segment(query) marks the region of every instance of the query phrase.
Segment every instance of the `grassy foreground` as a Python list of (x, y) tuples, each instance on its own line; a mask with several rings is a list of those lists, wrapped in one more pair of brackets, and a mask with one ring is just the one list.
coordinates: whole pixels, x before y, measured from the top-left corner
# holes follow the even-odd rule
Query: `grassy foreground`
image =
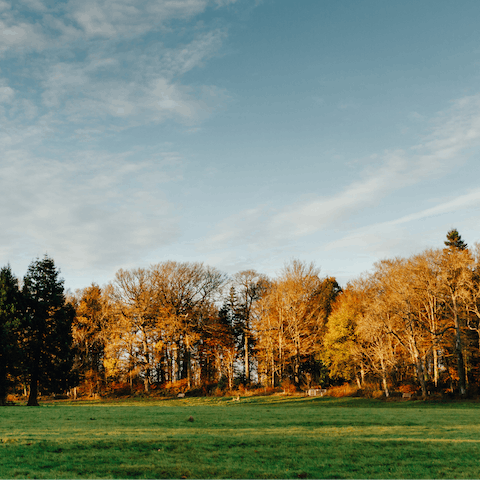
[(20, 406), (0, 408), (0, 478), (304, 478), (480, 478), (480, 403), (431, 404), (418, 401), (388, 403), (354, 398), (343, 399), (286, 397), (244, 397), (238, 402), (225, 398), (210, 398), (136, 401), (56, 403), (44, 404), (37, 408)]

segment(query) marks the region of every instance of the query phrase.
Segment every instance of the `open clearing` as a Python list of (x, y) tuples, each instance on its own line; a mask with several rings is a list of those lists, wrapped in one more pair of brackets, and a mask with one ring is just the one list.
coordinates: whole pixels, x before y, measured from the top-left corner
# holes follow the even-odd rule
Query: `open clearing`
[(217, 397), (164, 400), (134, 400), (44, 403), (39, 408), (19, 406), (0, 408), (0, 478), (294, 478), (480, 478), (480, 404), (476, 402), (442, 403), (429, 403), (418, 401), (386, 402), (354, 398), (338, 399), (270, 396), (242, 398), (239, 402)]

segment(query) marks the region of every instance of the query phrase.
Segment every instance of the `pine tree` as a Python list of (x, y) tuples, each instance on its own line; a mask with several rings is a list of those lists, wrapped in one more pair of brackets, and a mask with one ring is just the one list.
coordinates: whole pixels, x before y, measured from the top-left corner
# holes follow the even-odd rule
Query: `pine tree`
[(443, 243), (445, 244), (447, 248), (460, 250), (464, 250), (466, 249), (468, 245), (463, 241), (457, 229), (451, 229), (447, 234), (447, 240)]
[(42, 260), (38, 259), (31, 263), (24, 279), (23, 292), (25, 300), (26, 312), (24, 327), (24, 340), (26, 359), (27, 373), (30, 383), (30, 393), (27, 405), (38, 406), (37, 398), (39, 385), (46, 391), (57, 393), (64, 391), (72, 380), (71, 369), (73, 362), (72, 337), (72, 324), (75, 314), (73, 306), (67, 303), (64, 294), (63, 279), (59, 279), (59, 272), (56, 268), (53, 260), (46, 255)]
[(0, 405), (5, 405), (8, 383), (8, 375), (13, 376), (19, 369), (21, 362), (21, 357), (18, 340), (18, 331), (21, 319), (21, 294), (18, 285), (18, 281), (12, 273), (10, 266), (5, 266), (0, 271)]

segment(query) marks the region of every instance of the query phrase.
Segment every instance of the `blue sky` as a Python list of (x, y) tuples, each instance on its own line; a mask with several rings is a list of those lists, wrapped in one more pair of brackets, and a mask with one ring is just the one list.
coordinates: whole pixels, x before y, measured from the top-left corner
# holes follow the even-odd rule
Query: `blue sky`
[(412, 255), (428, 247), (442, 247), (446, 232), (455, 226), (469, 245), (480, 240), (480, 64), (479, 1), (425, 1), (219, 0), (0, 0), (0, 162), (1, 220), (0, 263), (9, 264), (20, 278), (32, 260), (47, 253), (55, 259), (70, 290), (111, 280), (118, 269), (140, 267), (166, 260), (200, 261), (231, 274), (249, 267), (273, 276), (292, 258), (316, 262), (324, 275), (334, 275), (342, 285), (385, 257)]

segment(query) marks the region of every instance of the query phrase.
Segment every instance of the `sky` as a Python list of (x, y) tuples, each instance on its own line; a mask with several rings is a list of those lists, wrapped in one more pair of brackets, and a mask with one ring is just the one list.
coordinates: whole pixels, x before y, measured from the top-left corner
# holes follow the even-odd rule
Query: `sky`
[(370, 269), (380, 259), (413, 255), (427, 248), (442, 247), (447, 231), (455, 227), (470, 246), (480, 239), (480, 1), (406, 0), (397, 3), (378, 0), (99, 0), (0, 0), (0, 265), (9, 264), (20, 279), (32, 261), (46, 254), (54, 259), (71, 291), (96, 283), (102, 285), (113, 280), (116, 270), (143, 267), (165, 261), (202, 262), (229, 274), (250, 268), (275, 278), (286, 262), (296, 259), (317, 264), (323, 276), (334, 276), (342, 286)]

